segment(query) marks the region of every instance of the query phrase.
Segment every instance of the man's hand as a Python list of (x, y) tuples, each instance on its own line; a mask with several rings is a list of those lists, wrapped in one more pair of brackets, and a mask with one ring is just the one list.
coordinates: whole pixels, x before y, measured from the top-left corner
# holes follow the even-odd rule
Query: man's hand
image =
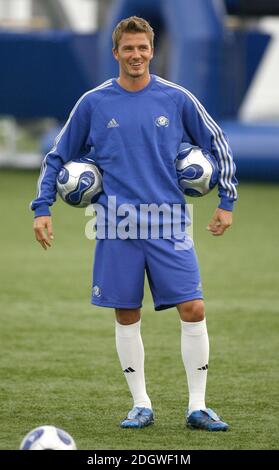
[(51, 246), (50, 240), (53, 240), (54, 236), (53, 236), (51, 216), (41, 216), (34, 219), (34, 223), (33, 226), (35, 234), (36, 239), (46, 251), (48, 247), (52, 247)]
[(225, 231), (225, 230), (231, 226), (232, 222), (232, 212), (223, 209), (217, 208), (207, 228), (214, 236), (218, 236), (222, 235)]

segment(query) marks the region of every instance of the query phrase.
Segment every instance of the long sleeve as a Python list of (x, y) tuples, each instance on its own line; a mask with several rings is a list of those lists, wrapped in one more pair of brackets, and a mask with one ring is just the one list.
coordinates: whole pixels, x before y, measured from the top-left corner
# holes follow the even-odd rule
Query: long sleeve
[(214, 155), (218, 163), (219, 171), (218, 194), (220, 198), (219, 208), (232, 211), (234, 202), (237, 198), (237, 189), (236, 191), (237, 180), (235, 174), (235, 166), (231, 150), (226, 137), (222, 130), (207, 112), (198, 100), (188, 90), (185, 99), (182, 118), (184, 126), (194, 143), (200, 147), (204, 148)]
[(53, 148), (45, 157), (42, 163), (40, 175), (38, 182), (38, 189), (36, 198), (31, 203), (31, 209), (35, 211), (35, 217), (47, 215), (51, 215), (49, 207), (56, 201), (56, 178), (62, 166), (67, 162), (82, 156), (90, 151), (90, 144), (88, 141), (90, 122), (89, 105), (84, 94), (79, 100), (74, 107), (65, 125), (57, 137)]

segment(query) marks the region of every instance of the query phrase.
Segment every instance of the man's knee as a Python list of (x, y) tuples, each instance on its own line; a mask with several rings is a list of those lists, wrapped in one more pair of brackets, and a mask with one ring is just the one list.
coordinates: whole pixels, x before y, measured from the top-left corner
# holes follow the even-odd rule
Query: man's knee
[(141, 310), (139, 309), (115, 309), (116, 318), (117, 322), (123, 325), (128, 325), (133, 324), (139, 321), (141, 317)]
[(177, 306), (178, 311), (180, 315), (180, 317), (182, 321), (194, 322), (202, 321), (204, 319), (205, 315), (204, 303), (202, 299), (198, 299), (196, 300), (190, 301), (179, 304)]

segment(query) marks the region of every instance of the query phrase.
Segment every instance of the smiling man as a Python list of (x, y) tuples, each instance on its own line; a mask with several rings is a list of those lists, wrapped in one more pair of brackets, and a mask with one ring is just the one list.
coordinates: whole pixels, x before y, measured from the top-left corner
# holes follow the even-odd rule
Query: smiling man
[(114, 43), (113, 52), (115, 59), (119, 62), (120, 76), (117, 82), (124, 88), (131, 91), (136, 91), (142, 89), (149, 83), (150, 79), (149, 66), (150, 62), (153, 57), (153, 35), (151, 31), (149, 33), (141, 32), (125, 32), (121, 35), (121, 29), (115, 29), (113, 36), (113, 41)]
[[(184, 196), (178, 186), (176, 171), (176, 158), (181, 142), (187, 142), (205, 149), (214, 154), (219, 166), (219, 204), (208, 227), (213, 236), (222, 235), (232, 222), (232, 209), (237, 196), (236, 189), (235, 169), (230, 148), (222, 131), (197, 99), (187, 89), (149, 73), (149, 64), (153, 57), (154, 31), (146, 20), (134, 16), (123, 20), (117, 25), (113, 33), (113, 54), (119, 65), (119, 77), (110, 79), (82, 96), (73, 109), (68, 120), (56, 140), (54, 147), (44, 160), (38, 184), (38, 194), (32, 205), (35, 215), (34, 229), (37, 240), (45, 250), (50, 246), (53, 236), (49, 206), (55, 201), (57, 174), (64, 163), (85, 155), (94, 147), (95, 151), (94, 159), (103, 171), (103, 191), (99, 200), (106, 212), (107, 237), (96, 242), (92, 291), (92, 304), (115, 309), (116, 350), (133, 399), (133, 407), (121, 424), (121, 428), (141, 428), (153, 423), (154, 419), (151, 401), (146, 389), (144, 369), (144, 350), (140, 329), (145, 272), (148, 278), (156, 311), (176, 306), (181, 320), (181, 351), (188, 382), (189, 398), (186, 420), (187, 426), (212, 431), (226, 431), (229, 427), (205, 403), (205, 394), (209, 355), (209, 347), (200, 275), (195, 251), (192, 240), (185, 234), (183, 249), (175, 250), (178, 234), (174, 231), (165, 238), (162, 218), (157, 217), (155, 221), (149, 220), (150, 229), (156, 224), (158, 236), (141, 238), (141, 230), (137, 231), (137, 237), (110, 238), (109, 199), (115, 198), (117, 207), (133, 208), (134, 214), (139, 214), (142, 204), (150, 204), (159, 208), (164, 204), (184, 207)], [(181, 222), (187, 225), (187, 212), (181, 210)], [(161, 341), (153, 331), (154, 341)], [(140, 216), (135, 220), (140, 229)]]

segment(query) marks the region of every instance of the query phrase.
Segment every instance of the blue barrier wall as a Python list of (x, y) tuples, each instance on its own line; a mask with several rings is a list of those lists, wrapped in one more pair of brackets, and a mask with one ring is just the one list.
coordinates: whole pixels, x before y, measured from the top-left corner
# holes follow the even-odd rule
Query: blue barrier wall
[(222, 127), (228, 135), (229, 141), (232, 148), (237, 169), (237, 175), (240, 180), (252, 180), (274, 182), (279, 182), (279, 126), (274, 124), (250, 124), (240, 123), (236, 121), (222, 122)]
[(97, 35), (89, 34), (84, 35), (60, 31), (28, 33), (0, 32), (0, 51), (1, 63), (0, 88), (0, 115), (12, 115), (18, 118), (55, 117), (59, 119), (65, 119), (75, 102), (83, 93), (97, 84), (98, 53), (97, 44)]

